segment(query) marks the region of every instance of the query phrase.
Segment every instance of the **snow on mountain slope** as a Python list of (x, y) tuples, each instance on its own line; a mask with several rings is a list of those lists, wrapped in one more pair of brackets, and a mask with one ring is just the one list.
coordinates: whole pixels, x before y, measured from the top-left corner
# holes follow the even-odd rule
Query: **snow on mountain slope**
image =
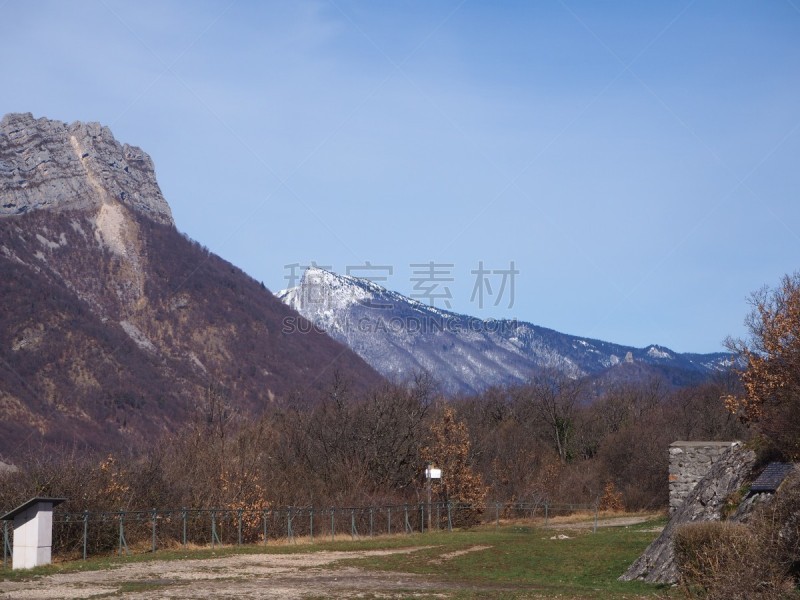
[(641, 349), (564, 334), (528, 323), (508, 320), (486, 321), (429, 306), (364, 279), (336, 274), (313, 266), (305, 272), (298, 286), (279, 292), (278, 297), (331, 336), (346, 344), (378, 371), (392, 380), (403, 381), (424, 370), (432, 374), (440, 383), (444, 392), (451, 394), (479, 392), (491, 386), (523, 383), (542, 369), (555, 369), (572, 378), (601, 373), (627, 360), (702, 375), (721, 369), (729, 358), (727, 354), (683, 355), (655, 345)]

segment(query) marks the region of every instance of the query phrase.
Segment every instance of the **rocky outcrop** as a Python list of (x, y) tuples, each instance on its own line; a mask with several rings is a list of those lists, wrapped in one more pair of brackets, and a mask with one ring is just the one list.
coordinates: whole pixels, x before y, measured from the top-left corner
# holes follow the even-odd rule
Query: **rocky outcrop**
[(742, 487), (749, 478), (756, 459), (755, 453), (737, 444), (732, 446), (723, 453), (701, 481), (697, 483), (684, 502), (675, 512), (662, 533), (628, 569), (619, 580), (631, 580), (638, 579), (653, 583), (671, 584), (677, 582), (678, 574), (673, 545), (674, 536), (678, 528), (687, 523), (706, 521), (721, 521), (723, 507), (731, 495)]
[(30, 113), (18, 114), (5, 115), (0, 123), (0, 216), (16, 215), (43, 208), (60, 211), (64, 210), (87, 209), (95, 213), (104, 205), (119, 203), (152, 220), (162, 224), (173, 224), (171, 212), (157, 184), (153, 163), (149, 156), (139, 148), (117, 142), (108, 128), (96, 123), (75, 122), (70, 124), (44, 118), (35, 119)]

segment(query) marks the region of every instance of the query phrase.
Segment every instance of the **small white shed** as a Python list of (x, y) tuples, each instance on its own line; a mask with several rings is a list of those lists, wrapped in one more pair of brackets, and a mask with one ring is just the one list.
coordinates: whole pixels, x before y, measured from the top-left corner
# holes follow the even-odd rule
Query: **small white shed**
[(52, 534), (52, 522), (53, 508), (67, 499), (57, 498), (35, 497), (1, 517), (3, 521), (9, 520), (13, 521), (13, 569), (24, 569), (49, 564), (51, 560)]

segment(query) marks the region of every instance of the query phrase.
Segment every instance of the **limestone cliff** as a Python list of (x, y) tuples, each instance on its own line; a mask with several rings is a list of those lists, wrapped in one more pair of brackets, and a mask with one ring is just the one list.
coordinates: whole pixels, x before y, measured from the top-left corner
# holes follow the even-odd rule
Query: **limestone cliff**
[(149, 441), (177, 427), (197, 410), (209, 389), (224, 390), (232, 409), (253, 416), (269, 403), (296, 393), (305, 399), (325, 387), (336, 372), (360, 386), (380, 382), (379, 376), (348, 349), (317, 331), (293, 334), (284, 330), (285, 320), (301, 318), (252, 278), (177, 231), (157, 183), (151, 160), (143, 151), (117, 142), (108, 129), (97, 124), (66, 124), (16, 113), (0, 120), (0, 299), (0, 459), (24, 453), (27, 446), (78, 444), (104, 448)]
[(0, 126), (0, 215), (20, 214), (42, 208), (61, 210), (86, 209), (99, 212), (103, 206), (112, 206), (119, 203), (158, 223), (173, 224), (171, 211), (158, 186), (152, 161), (148, 155), (139, 148), (117, 142), (110, 130), (97, 123), (75, 122), (69, 125), (59, 121), (33, 117), (30, 113), (4, 115)]

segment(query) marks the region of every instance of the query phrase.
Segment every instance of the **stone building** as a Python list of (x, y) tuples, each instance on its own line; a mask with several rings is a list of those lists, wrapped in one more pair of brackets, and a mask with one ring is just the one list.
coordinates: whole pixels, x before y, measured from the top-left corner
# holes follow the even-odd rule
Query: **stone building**
[(669, 452), (670, 461), (669, 468), (669, 502), (670, 514), (674, 513), (681, 505), (700, 480), (705, 476), (721, 456), (730, 448), (742, 444), (737, 441), (716, 442), (702, 441), (676, 441), (670, 445)]

